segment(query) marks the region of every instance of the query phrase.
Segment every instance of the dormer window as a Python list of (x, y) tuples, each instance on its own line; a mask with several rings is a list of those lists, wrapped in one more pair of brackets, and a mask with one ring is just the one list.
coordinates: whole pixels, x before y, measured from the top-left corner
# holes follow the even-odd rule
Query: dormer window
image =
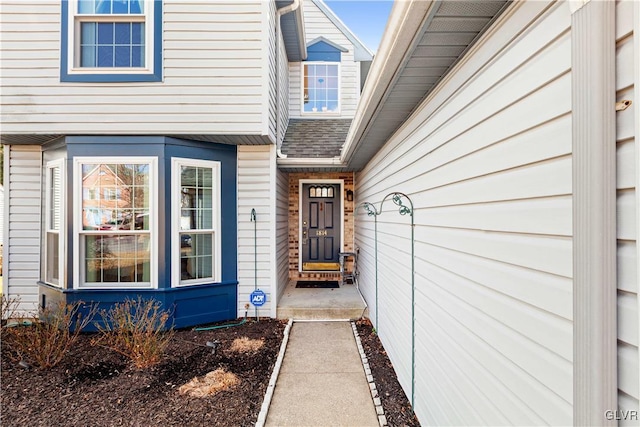
[(342, 53), (348, 50), (322, 37), (320, 37), (307, 44), (308, 60), (302, 64), (303, 86), (302, 112), (306, 114), (340, 114), (340, 65)]
[(304, 63), (303, 111), (306, 113), (339, 113), (340, 105), (339, 63)]

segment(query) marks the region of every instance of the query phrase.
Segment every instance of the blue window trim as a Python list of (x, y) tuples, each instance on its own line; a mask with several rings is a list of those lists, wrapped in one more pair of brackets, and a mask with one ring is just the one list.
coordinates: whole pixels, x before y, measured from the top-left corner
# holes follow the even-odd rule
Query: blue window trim
[(341, 62), (341, 53), (347, 51), (347, 50), (321, 37), (307, 44), (307, 61), (314, 62), (320, 61), (333, 62)]
[(118, 72), (94, 74), (70, 74), (68, 68), (68, 62), (69, 48), (68, 44), (69, 16), (69, 2), (65, 0), (61, 1), (61, 44), (60, 67), (60, 80), (63, 82), (157, 82), (162, 81), (163, 76), (162, 67), (163, 62), (162, 59), (162, 21), (162, 0), (154, 0), (153, 22), (154, 28), (154, 32), (153, 73), (143, 74), (129, 74), (125, 72)]

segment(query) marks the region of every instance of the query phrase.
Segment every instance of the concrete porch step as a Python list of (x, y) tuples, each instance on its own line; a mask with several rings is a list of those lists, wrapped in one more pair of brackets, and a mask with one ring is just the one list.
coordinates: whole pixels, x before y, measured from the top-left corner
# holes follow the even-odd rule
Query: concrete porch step
[(368, 316), (366, 306), (355, 285), (345, 284), (333, 289), (311, 288), (295, 288), (295, 282), (291, 281), (285, 289), (278, 301), (276, 314), (278, 318), (285, 319), (292, 318), (298, 320), (331, 320), (358, 319), (362, 316)]
[(344, 320), (342, 319), (357, 320), (363, 316), (368, 318), (368, 312), (363, 303), (361, 306), (348, 308), (344, 307), (337, 308), (317, 307), (277, 307), (277, 318), (284, 319), (288, 319), (292, 318), (296, 320)]

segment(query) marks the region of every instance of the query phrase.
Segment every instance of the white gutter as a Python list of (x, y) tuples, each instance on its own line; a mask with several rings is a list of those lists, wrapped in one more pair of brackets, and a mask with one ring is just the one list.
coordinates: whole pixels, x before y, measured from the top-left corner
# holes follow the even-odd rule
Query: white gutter
[(438, 1), (411, 0), (395, 2), (380, 46), (373, 62), (362, 93), (361, 98), (339, 159), (346, 165), (349, 164), (357, 147), (363, 142), (362, 137), (375, 119), (379, 108), (389, 94), (399, 73), (414, 45), (419, 42), (420, 29), (424, 27), (425, 23), (432, 18), (440, 2)]
[(346, 165), (342, 163), (339, 157), (325, 158), (290, 158), (285, 157), (277, 159), (277, 165), (280, 166), (298, 167), (299, 168), (310, 167), (314, 168), (323, 167), (345, 167)]
[(293, 1), (290, 5), (277, 9), (277, 17), (279, 18), (283, 15), (291, 12), (297, 10), (300, 5), (300, 0), (293, 0)]
[[(300, 6), (300, 0), (294, 0), (291, 4), (277, 10), (276, 37), (276, 65), (275, 69), (276, 79), (276, 154), (278, 158), (287, 158), (281, 151), (280, 130), (280, 62), (281, 18), (282, 16), (291, 12), (298, 10)], [(296, 13), (297, 26), (300, 43), (301, 55), (303, 59), (306, 59), (306, 48), (304, 31), (301, 13)]]

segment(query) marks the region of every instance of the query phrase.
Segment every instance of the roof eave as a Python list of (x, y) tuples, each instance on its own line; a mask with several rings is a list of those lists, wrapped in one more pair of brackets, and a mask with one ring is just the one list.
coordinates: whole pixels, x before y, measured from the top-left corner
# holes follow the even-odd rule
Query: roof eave
[[(297, 61), (306, 60), (307, 56), (307, 52), (305, 40), (306, 36), (304, 27), (303, 6), (302, 0), (300, 0), (298, 7), (292, 10), (284, 12), (281, 17), (280, 29), (286, 26), (294, 26), (294, 37), (285, 37), (284, 44), (288, 59), (291, 61)], [(290, 8), (293, 2), (278, 1), (276, 5), (280, 9)]]
[(302, 60), (307, 60), (307, 47), (305, 41), (306, 37), (303, 13), (303, 6), (301, 1), (300, 6), (293, 12), (295, 13), (296, 27), (298, 34), (299, 43), (298, 44), (299, 54)]
[[(380, 49), (374, 60), (352, 123), (342, 150), (341, 161), (353, 170), (361, 170), (368, 162), (417, 110), (428, 101), (429, 97), (456, 67), (511, 3), (507, 0), (476, 0), (465, 2), (465, 14), (456, 15), (456, 0), (411, 0), (394, 4)], [(438, 53), (425, 56), (423, 48), (433, 46), (425, 34), (442, 33), (442, 20), (454, 15), (468, 27), (457, 27), (446, 31), (454, 37), (461, 33), (474, 35), (453, 47), (441, 42), (443, 48), (452, 49), (456, 53), (443, 56)], [(431, 71), (427, 60), (439, 61), (444, 57), (445, 61), (440, 74), (427, 76)], [(421, 89), (414, 90), (410, 93), (404, 88), (407, 84), (420, 85)], [(474, 29), (479, 19), (483, 23), (482, 27)], [(419, 57), (421, 65), (416, 65), (415, 56)], [(420, 70), (426, 71), (421, 75), (415, 72)]]
[(394, 78), (410, 53), (411, 48), (420, 29), (427, 24), (426, 20), (430, 18), (435, 7), (436, 1), (413, 0), (404, 2), (395, 2), (391, 12), (382, 42), (374, 59), (361, 96), (355, 115), (342, 151), (341, 162), (345, 164), (350, 164), (354, 153), (359, 145), (363, 143), (362, 137), (377, 111), (379, 106), (384, 100), (390, 91)]

